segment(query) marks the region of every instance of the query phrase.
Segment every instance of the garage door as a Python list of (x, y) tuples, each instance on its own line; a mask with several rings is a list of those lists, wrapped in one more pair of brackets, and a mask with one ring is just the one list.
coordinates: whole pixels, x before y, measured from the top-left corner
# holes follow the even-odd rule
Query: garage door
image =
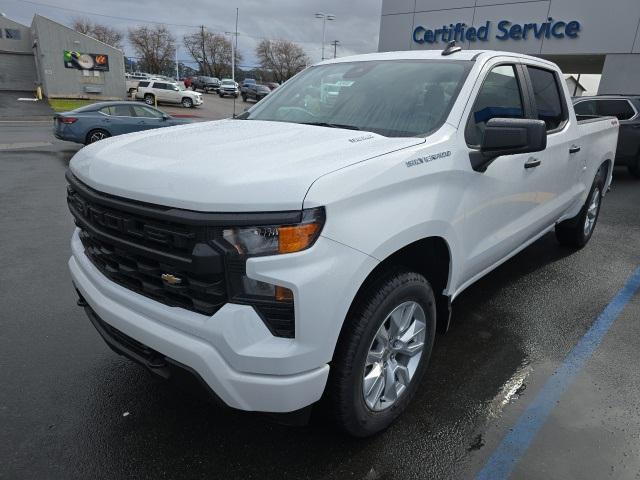
[(19, 90), (28, 91), (35, 90), (36, 72), (34, 58), (32, 54), (20, 54), (5, 52), (0, 52), (0, 90)]

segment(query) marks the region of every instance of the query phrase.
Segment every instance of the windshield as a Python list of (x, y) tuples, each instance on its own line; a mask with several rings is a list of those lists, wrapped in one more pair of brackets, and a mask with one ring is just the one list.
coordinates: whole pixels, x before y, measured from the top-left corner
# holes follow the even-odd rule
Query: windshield
[(444, 122), (472, 65), (471, 61), (435, 60), (386, 60), (376, 61), (338, 63), (311, 67), (297, 75), (239, 118), (251, 120), (263, 120), (307, 124), (369, 131), (392, 137), (424, 135), (439, 128)]
[(223, 79), (222, 84), (227, 85), (235, 85), (235, 82), (232, 80), (224, 80)]

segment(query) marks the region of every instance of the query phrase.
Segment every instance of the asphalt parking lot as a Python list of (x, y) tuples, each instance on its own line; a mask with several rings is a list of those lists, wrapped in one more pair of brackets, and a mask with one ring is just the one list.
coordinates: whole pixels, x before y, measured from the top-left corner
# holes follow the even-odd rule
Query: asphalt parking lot
[(201, 396), (160, 381), (108, 349), (77, 304), (67, 267), (73, 223), (66, 207), (64, 172), (71, 157), (81, 146), (54, 140), (48, 123), (0, 123), (0, 383), (0, 479), (165, 479), (188, 478), (254, 479), (348, 479), (504, 478), (505, 472), (519, 479), (640, 479), (640, 295), (628, 282), (640, 264), (640, 183), (616, 169), (613, 189), (605, 200), (599, 223), (590, 244), (578, 253), (558, 247), (552, 234), (544, 237), (463, 293), (455, 302), (451, 332), (438, 338), (428, 376), (407, 412), (385, 433), (363, 441), (343, 437), (319, 418), (308, 427), (286, 427), (259, 415), (236, 412), (212, 405)]

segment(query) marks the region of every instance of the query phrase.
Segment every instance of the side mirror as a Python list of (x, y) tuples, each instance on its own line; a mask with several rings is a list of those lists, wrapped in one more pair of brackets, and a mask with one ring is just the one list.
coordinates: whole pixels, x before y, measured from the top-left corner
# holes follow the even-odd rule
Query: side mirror
[(500, 156), (536, 152), (545, 150), (547, 142), (546, 124), (543, 120), (525, 119), (493, 118), (487, 122), (480, 148), (480, 155), (474, 155), (472, 159), (473, 169), (479, 171), (484, 171), (493, 160)]
[(167, 121), (170, 117), (165, 113), (162, 114), (162, 119), (163, 121)]

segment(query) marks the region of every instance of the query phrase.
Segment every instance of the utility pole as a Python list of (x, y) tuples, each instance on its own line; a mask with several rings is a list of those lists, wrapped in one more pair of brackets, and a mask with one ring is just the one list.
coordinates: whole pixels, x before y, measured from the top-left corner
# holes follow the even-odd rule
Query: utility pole
[(331, 46), (332, 44), (334, 48), (334, 53), (333, 58), (336, 59), (337, 47), (340, 43), (340, 41), (338, 40), (333, 40), (335, 41), (331, 42)]
[(175, 55), (176, 69), (176, 81), (180, 81), (179, 70), (178, 51), (178, 44), (176, 43)]
[(206, 76), (207, 75), (209, 74), (206, 67), (207, 62), (206, 61), (205, 40), (205, 29), (204, 25), (201, 25), (201, 38), (202, 60), (202, 74)]
[[(234, 38), (231, 39), (231, 49), (232, 57), (231, 61), (232, 75), (232, 79), (235, 83), (235, 53), (237, 49), (238, 27), (238, 22), (239, 10), (240, 9), (236, 8), (236, 12), (235, 31), (233, 32), (225, 32), (226, 35), (232, 35)], [(234, 95), (233, 104), (233, 119), (236, 115), (235, 113), (236, 107), (236, 99)]]

